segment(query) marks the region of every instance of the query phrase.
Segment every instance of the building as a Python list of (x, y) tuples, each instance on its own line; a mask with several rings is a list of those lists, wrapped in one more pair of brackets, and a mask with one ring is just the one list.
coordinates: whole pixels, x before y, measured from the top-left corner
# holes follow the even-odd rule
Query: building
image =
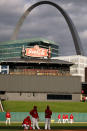
[(76, 76), (80, 76), (81, 77), (81, 81), (84, 82), (85, 82), (85, 69), (87, 66), (87, 57), (85, 56), (77, 55), (73, 55), (75, 56), (63, 56), (52, 58), (55, 59), (64, 60), (70, 62), (74, 63), (73, 64), (70, 68), (70, 71), (71, 75)]
[(59, 52), (59, 48), (58, 44), (57, 46), (55, 42), (51, 41), (41, 38), (37, 38), (35, 39), (29, 39), (17, 40), (4, 42), (0, 42), (0, 61), (3, 60), (14, 58), (20, 58), (22, 53), (22, 49), (25, 48), (34, 47), (32, 46), (37, 45), (43, 48), (49, 49), (48, 48), (50, 47), (51, 49), (51, 53), (52, 57), (57, 56), (58, 56)]
[[(1, 42), (0, 47), (2, 47), (2, 50), (0, 58), (1, 58), (0, 65), (0, 85), (1, 83), (0, 90), (0, 98), (6, 100), (19, 100), (38, 101), (80, 101), (81, 85), (80, 77), (76, 76), (71, 76), (70, 71), (70, 66), (74, 65), (73, 64), (72, 62), (69, 62), (61, 60), (55, 59), (51, 59), (51, 56), (54, 56), (55, 53), (57, 57), (58, 55), (58, 49), (55, 43), (46, 43), (44, 47), (42, 47), (42, 43), (39, 41), (35, 41), (35, 44), (33, 40), (33, 46), (32, 44), (28, 46), (27, 47), (26, 43), (24, 39), (23, 41), (21, 41), (22, 44), (18, 44), (21, 43), (18, 41), (13, 41), (13, 45), (12, 46), (12, 41), (6, 44), (7, 43), (3, 44), (3, 46)], [(20, 49), (18, 46), (20, 45)]]
[(70, 68), (70, 74), (73, 76), (80, 76), (81, 78), (82, 85), (81, 86), (81, 101), (85, 101), (86, 98), (87, 100), (87, 57), (86, 56), (76, 55), (74, 56), (62, 56), (53, 58), (53, 59), (66, 60), (66, 61), (74, 63)]

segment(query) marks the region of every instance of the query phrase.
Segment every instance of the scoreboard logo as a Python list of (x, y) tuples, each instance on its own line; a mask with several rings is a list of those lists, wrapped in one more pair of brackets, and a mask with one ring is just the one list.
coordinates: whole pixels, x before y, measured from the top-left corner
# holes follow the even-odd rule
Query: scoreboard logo
[(37, 57), (47, 57), (48, 55), (48, 49), (41, 48), (37, 45), (35, 45), (34, 48), (26, 48), (25, 50), (25, 54), (26, 56)]

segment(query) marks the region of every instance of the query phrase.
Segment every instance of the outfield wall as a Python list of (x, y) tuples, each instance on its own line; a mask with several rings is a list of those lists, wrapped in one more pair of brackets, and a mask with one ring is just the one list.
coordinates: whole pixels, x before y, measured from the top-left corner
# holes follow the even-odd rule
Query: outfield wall
[[(71, 94), (69, 95), (73, 98), (71, 99), (61, 99), (63, 100), (59, 99), (55, 99), (51, 98), (53, 99), (48, 99), (47, 96), (51, 94), (52, 96), (53, 94), (55, 98), (56, 94), (58, 96), (60, 96), (60, 92), (59, 94), (57, 93), (49, 93), (51, 92), (47, 93), (27, 93), (29, 92), (25, 93), (9, 93), (7, 92), (6, 94), (7, 100), (11, 100), (12, 101), (16, 100), (17, 102), (17, 100), (21, 101), (25, 101), (23, 100), (28, 101), (67, 101), (65, 102), (72, 101), (80, 101), (80, 94)], [(63, 92), (62, 97), (65, 96), (67, 97), (69, 94), (64, 93)]]
[[(11, 122), (22, 122), (23, 121), (25, 117), (29, 116), (29, 113), (27, 112), (11, 112)], [(72, 113), (74, 117), (74, 122), (87, 122), (87, 113)], [(57, 114), (56, 112), (52, 114), (52, 119), (51, 117), (52, 122), (58, 122), (58, 117), (57, 119), (58, 115), (58, 112)], [(45, 122), (45, 120), (44, 116), (45, 116), (44, 112), (40, 112), (39, 115), (40, 120), (39, 118), (40, 121), (38, 122)], [(4, 122), (5, 120), (5, 114), (7, 113), (3, 112), (0, 112), (0, 121)], [(62, 117), (63, 114), (68, 114), (69, 118), (71, 113), (67, 113), (65, 112), (63, 113), (64, 112), (60, 113)]]
[[(0, 75), (0, 91), (6, 92), (5, 93), (4, 95), (6, 96), (7, 100), (25, 100), (36, 101), (34, 100), (40, 101), (55, 100), (62, 101), (60, 100), (73, 101), (80, 101), (81, 86), (81, 82), (80, 77), (76, 76), (39, 76), (21, 75)], [(58, 99), (55, 99), (56, 98)]]

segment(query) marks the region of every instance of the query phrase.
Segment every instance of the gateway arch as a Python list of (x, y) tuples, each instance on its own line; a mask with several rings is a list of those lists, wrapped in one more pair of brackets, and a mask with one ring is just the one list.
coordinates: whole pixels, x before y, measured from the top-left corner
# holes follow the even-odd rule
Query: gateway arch
[(45, 4), (48, 4), (54, 6), (57, 10), (61, 12), (61, 13), (65, 19), (67, 23), (72, 36), (75, 48), (77, 56), (78, 55), (84, 55), (84, 54), (81, 42), (76, 29), (71, 19), (64, 9), (57, 4), (50, 1), (41, 1), (39, 2), (38, 2), (30, 6), (24, 13), (20, 18), (17, 24), (15, 29), (11, 38), (11, 40), (16, 40), (18, 34), (21, 27), (23, 23), (26, 18), (35, 7)]

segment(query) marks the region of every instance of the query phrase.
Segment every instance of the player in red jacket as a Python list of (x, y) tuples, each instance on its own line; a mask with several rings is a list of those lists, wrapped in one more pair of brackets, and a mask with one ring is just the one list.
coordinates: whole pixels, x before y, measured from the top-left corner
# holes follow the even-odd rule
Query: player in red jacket
[(74, 117), (71, 113), (70, 118), (70, 122), (72, 125)]
[(36, 125), (37, 129), (41, 129), (40, 128), (38, 124), (39, 118), (37, 110), (37, 108), (38, 107), (34, 106), (33, 110), (30, 111), (30, 114), (32, 117), (32, 119), (33, 128), (34, 130)]
[(50, 126), (51, 120), (52, 111), (51, 111), (49, 106), (48, 105), (45, 111), (45, 130), (48, 130), (46, 129), (50, 130)]
[(24, 127), (24, 131), (28, 130), (28, 129), (32, 130), (30, 117), (31, 116), (27, 116), (23, 121), (22, 126)]
[(7, 111), (6, 114), (6, 126), (8, 122), (10, 126), (10, 123), (11, 115), (9, 111)]
[(65, 122), (69, 123), (68, 116), (68, 114), (66, 114), (65, 117)]
[(63, 123), (65, 123), (65, 114), (63, 114), (62, 119), (63, 119)]
[(58, 123), (61, 123), (61, 114), (59, 114), (58, 117)]

